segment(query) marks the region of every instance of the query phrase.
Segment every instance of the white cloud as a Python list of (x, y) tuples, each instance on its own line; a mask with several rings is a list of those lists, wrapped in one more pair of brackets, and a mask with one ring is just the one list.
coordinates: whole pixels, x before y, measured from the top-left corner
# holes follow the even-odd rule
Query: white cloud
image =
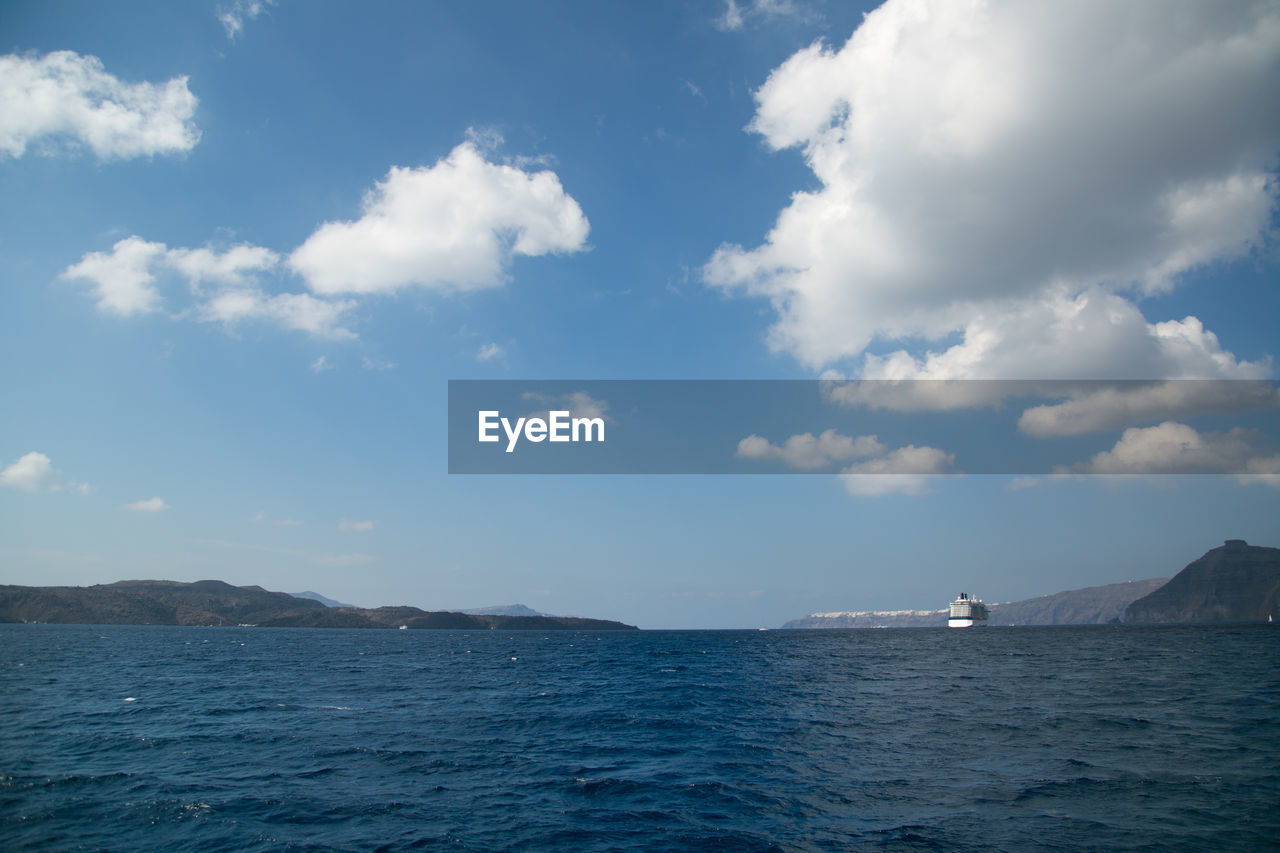
[(1236, 476), (1236, 481), (1243, 485), (1261, 484), (1280, 489), (1280, 453), (1269, 457), (1255, 457), (1248, 460), (1245, 466), (1245, 473)]
[(529, 413), (524, 417), (548, 419), (550, 409), (569, 411), (571, 417), (580, 418), (600, 418), (612, 424), (613, 420), (608, 414), (609, 404), (607, 400), (593, 398), (583, 390), (560, 395), (547, 394), (538, 392), (523, 392), (522, 399), (538, 403), (547, 408)]
[(42, 453), (33, 451), (25, 454), (8, 466), (0, 471), (0, 485), (31, 492), (42, 491), (71, 491), (81, 494), (87, 494), (92, 490), (88, 484), (64, 481), (54, 468), (50, 458)]
[(317, 374), (327, 370), (333, 369), (333, 365), (329, 363), (325, 355), (321, 355), (314, 360), (310, 365), (311, 370)]
[(223, 26), (228, 38), (234, 39), (242, 32), (245, 21), (257, 18), (275, 0), (236, 0), (230, 6), (218, 7), (217, 18)]
[(791, 0), (749, 0), (742, 6), (735, 0), (725, 0), (725, 11), (712, 22), (719, 29), (727, 31), (735, 31), (743, 29), (748, 20), (761, 20), (773, 17), (792, 17), (802, 20), (814, 19), (800, 4)]
[(0, 472), (0, 484), (27, 491), (36, 491), (51, 487), (56, 479), (51, 461), (47, 455), (37, 452), (29, 452)]
[(1087, 462), (1075, 465), (1072, 470), (1080, 473), (1101, 474), (1206, 474), (1241, 473), (1268, 474), (1266, 458), (1258, 456), (1254, 446), (1256, 433), (1238, 428), (1222, 433), (1200, 433), (1185, 424), (1168, 421), (1156, 426), (1126, 429), (1112, 449), (1098, 453)]
[(153, 284), (155, 277), (150, 269), (156, 260), (164, 256), (165, 244), (148, 242), (134, 235), (116, 242), (110, 253), (98, 252), (87, 253), (80, 262), (67, 268), (62, 275), (66, 278), (88, 279), (94, 283), (94, 292), (99, 310), (120, 316), (128, 316), (158, 311), (162, 301)]
[(1018, 421), (1020, 431), (1036, 437), (1049, 437), (1075, 435), (1115, 428), (1160, 418), (1165, 419), (1209, 412), (1230, 413), (1280, 406), (1280, 388), (1270, 382), (1199, 381), (1170, 381), (1132, 386), (1126, 384), (1092, 388), (1087, 385), (1065, 402), (1035, 406), (1023, 412)]
[[(548, 158), (519, 158), (505, 165), (487, 161), (483, 152), (502, 143), (496, 133), (471, 130), (467, 140), (433, 166), (413, 169), (396, 167), (365, 197), (363, 217), (355, 222), (325, 223), (288, 256), (287, 263), (272, 249), (245, 243), (223, 249), (172, 247), (134, 235), (116, 242), (110, 251), (90, 252), (64, 270), (61, 277), (89, 281), (99, 311), (123, 317), (165, 312), (170, 318), (222, 323), (227, 328), (246, 321), (264, 322), (331, 340), (355, 340), (346, 320), (357, 304), (353, 299), (332, 298), (335, 293), (380, 293), (415, 284), (435, 290), (468, 290), (501, 285), (515, 256), (583, 251), (589, 227), (577, 202), (565, 193), (554, 172), (527, 170), (548, 163)], [(292, 272), (307, 280), (311, 293), (280, 292), (279, 281)], [(491, 342), (476, 352), (480, 362), (503, 357), (503, 347)], [(186, 281), (185, 304), (169, 310), (167, 303), (182, 297), (166, 281), (176, 279)], [(397, 365), (365, 358), (364, 368), (383, 371)], [(329, 365), (322, 357), (311, 365), (317, 373)], [(264, 279), (275, 279), (276, 288), (264, 287)]]
[(164, 262), (186, 277), (192, 288), (198, 289), (200, 284), (207, 281), (227, 285), (244, 285), (248, 279), (246, 274), (266, 271), (275, 267), (279, 260), (277, 254), (263, 247), (240, 244), (220, 253), (207, 248), (192, 249), (180, 248), (171, 250), (165, 255)]
[(883, 356), (865, 355), (862, 374), (868, 379), (950, 379), (973, 378), (1029, 379), (1036, 378), (1187, 378), (1256, 379), (1271, 374), (1270, 357), (1254, 362), (1237, 360), (1193, 315), (1181, 320), (1149, 324), (1133, 301), (1098, 287), (1072, 297), (1056, 287), (1033, 299), (1010, 301), (980, 310), (963, 324), (962, 341), (943, 351), (915, 357), (902, 350)]
[(362, 367), (364, 370), (381, 372), (394, 369), (399, 366), (397, 363), (385, 360), (374, 359), (365, 355), (362, 359)]
[(319, 299), (308, 294), (283, 293), (268, 296), (255, 288), (225, 290), (207, 299), (197, 308), (197, 316), (202, 321), (222, 323), (231, 326), (242, 320), (261, 320), (277, 324), (286, 329), (306, 332), (316, 337), (334, 340), (353, 340), (358, 336), (340, 325), (345, 314), (354, 307), (354, 302), (349, 300), (335, 301)]
[(760, 247), (721, 246), (703, 270), (710, 285), (769, 300), (777, 315), (768, 343), (814, 367), (862, 357), (875, 340), (927, 343), (960, 333), (961, 342), (939, 353), (898, 352), (864, 359), (866, 378), (1253, 377), (1270, 366), (1238, 361), (1195, 319), (1149, 324), (1134, 299), (1171, 287), (1182, 272), (1211, 261), (1237, 257), (1259, 244), (1275, 205), (1277, 184), (1268, 177), (1280, 139), (1274, 67), (1280, 59), (1280, 7), (1265, 2), (1170, 6), (1160, 3), (1048, 3), (892, 0), (872, 13), (839, 51), (816, 44), (793, 55), (760, 87), (752, 128), (773, 148), (799, 147), (821, 186), (794, 194)]
[(735, 0), (726, 0), (726, 9), (722, 16), (715, 21), (717, 27), (724, 30), (741, 30), (744, 24), (744, 18), (741, 10)]
[(322, 294), (388, 292), (414, 285), (431, 289), (465, 291), (501, 285), (513, 256), (581, 251), (590, 228), (577, 202), (565, 193), (557, 176), (550, 171), (527, 172), (515, 167), (488, 162), (474, 142), (467, 141), (431, 167), (410, 168), (394, 167), (364, 199), (362, 218), (353, 222), (326, 222), (289, 256), (289, 266), (306, 280), (313, 291)]
[(817, 436), (810, 433), (793, 435), (778, 446), (754, 433), (738, 442), (736, 454), (739, 458), (781, 461), (794, 470), (814, 471), (836, 464), (855, 460), (840, 471), (841, 480), (849, 493), (854, 495), (913, 494), (928, 494), (929, 476), (953, 473), (954, 455), (933, 447), (909, 445), (890, 450), (874, 435), (850, 437), (829, 429)]
[(1033, 384), (1014, 381), (980, 380), (884, 379), (846, 381), (841, 379), (830, 379), (819, 382), (820, 392), (824, 399), (842, 406), (888, 410), (904, 412), (945, 411), (986, 406), (997, 403), (1007, 397), (1030, 393), (1035, 390)]
[(812, 433), (793, 435), (780, 445), (774, 445), (764, 438), (754, 434), (743, 439), (738, 444), (736, 456), (749, 459), (780, 460), (790, 468), (809, 471), (816, 470), (838, 463), (860, 458), (880, 456), (887, 448), (873, 435), (852, 437), (839, 434), (832, 428), (815, 437)]
[(338, 524), (338, 530), (344, 532), (368, 532), (373, 530), (377, 523), (373, 521), (362, 521), (343, 519)]
[(71, 51), (57, 51), (38, 58), (11, 54), (0, 57), (0, 153), (19, 158), (33, 141), (56, 140), (87, 146), (100, 159), (118, 159), (184, 152), (195, 146), (201, 134), (191, 121), (198, 101), (188, 88), (186, 77), (175, 77), (163, 84), (126, 83), (106, 72), (97, 56), (82, 56)]
[(124, 505), (123, 508), (130, 511), (141, 512), (159, 512), (167, 510), (170, 508), (160, 497), (153, 497), (151, 498)]
[(896, 449), (883, 456), (850, 465), (841, 471), (842, 482), (849, 494), (874, 496), (894, 493), (916, 495), (929, 494), (929, 476), (953, 473), (954, 456), (936, 448), (909, 445)]
[(256, 285), (257, 276), (279, 268), (279, 255), (265, 248), (242, 243), (219, 252), (209, 248), (167, 248), (165, 244), (131, 236), (117, 242), (110, 252), (91, 252), (62, 273), (64, 278), (90, 280), (99, 310), (122, 317), (162, 311), (165, 303), (157, 286), (157, 276), (177, 276), (185, 280), (193, 302), (189, 310), (177, 316), (190, 316), (202, 322), (220, 322), (229, 327), (246, 320), (263, 321), (331, 340), (351, 340), (357, 336), (341, 324), (355, 303), (349, 300), (325, 300), (306, 293), (266, 293)]

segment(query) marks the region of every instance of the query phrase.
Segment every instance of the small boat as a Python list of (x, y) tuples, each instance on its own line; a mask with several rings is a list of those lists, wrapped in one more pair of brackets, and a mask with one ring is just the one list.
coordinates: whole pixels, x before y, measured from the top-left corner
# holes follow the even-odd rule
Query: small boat
[(948, 618), (948, 627), (958, 628), (963, 627), (986, 626), (989, 613), (987, 606), (979, 599), (974, 598), (963, 592), (950, 604)]

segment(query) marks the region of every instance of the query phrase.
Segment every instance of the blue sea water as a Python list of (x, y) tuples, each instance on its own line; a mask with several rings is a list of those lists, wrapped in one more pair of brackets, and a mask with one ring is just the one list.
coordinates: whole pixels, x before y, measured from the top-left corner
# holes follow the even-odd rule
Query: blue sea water
[(723, 850), (1254, 850), (1276, 848), (1280, 834), (1280, 631), (1266, 626), (1137, 628), (1129, 627), (773, 632), (458, 632), (0, 625), (0, 848), (7, 850)]

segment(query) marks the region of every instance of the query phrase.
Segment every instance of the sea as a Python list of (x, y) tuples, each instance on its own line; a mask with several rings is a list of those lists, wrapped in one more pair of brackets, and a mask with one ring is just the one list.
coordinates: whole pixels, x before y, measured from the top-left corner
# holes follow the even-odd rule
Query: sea
[(0, 850), (327, 851), (613, 851), (1044, 850), (1257, 851), (1280, 846), (1280, 626), (1080, 627), (826, 631), (545, 632), (4, 625), (0, 627)]

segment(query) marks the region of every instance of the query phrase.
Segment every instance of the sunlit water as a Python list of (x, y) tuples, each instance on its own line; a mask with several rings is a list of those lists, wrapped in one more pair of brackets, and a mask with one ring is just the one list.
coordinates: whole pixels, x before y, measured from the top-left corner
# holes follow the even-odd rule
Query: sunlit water
[(1154, 850), (1251, 850), (1274, 848), (1280, 838), (1280, 631), (1264, 626), (1216, 628), (1044, 628), (830, 632), (447, 632), (0, 625), (0, 846), (5, 849), (210, 850), (828, 850), (862, 846), (900, 850), (1143, 849)]

